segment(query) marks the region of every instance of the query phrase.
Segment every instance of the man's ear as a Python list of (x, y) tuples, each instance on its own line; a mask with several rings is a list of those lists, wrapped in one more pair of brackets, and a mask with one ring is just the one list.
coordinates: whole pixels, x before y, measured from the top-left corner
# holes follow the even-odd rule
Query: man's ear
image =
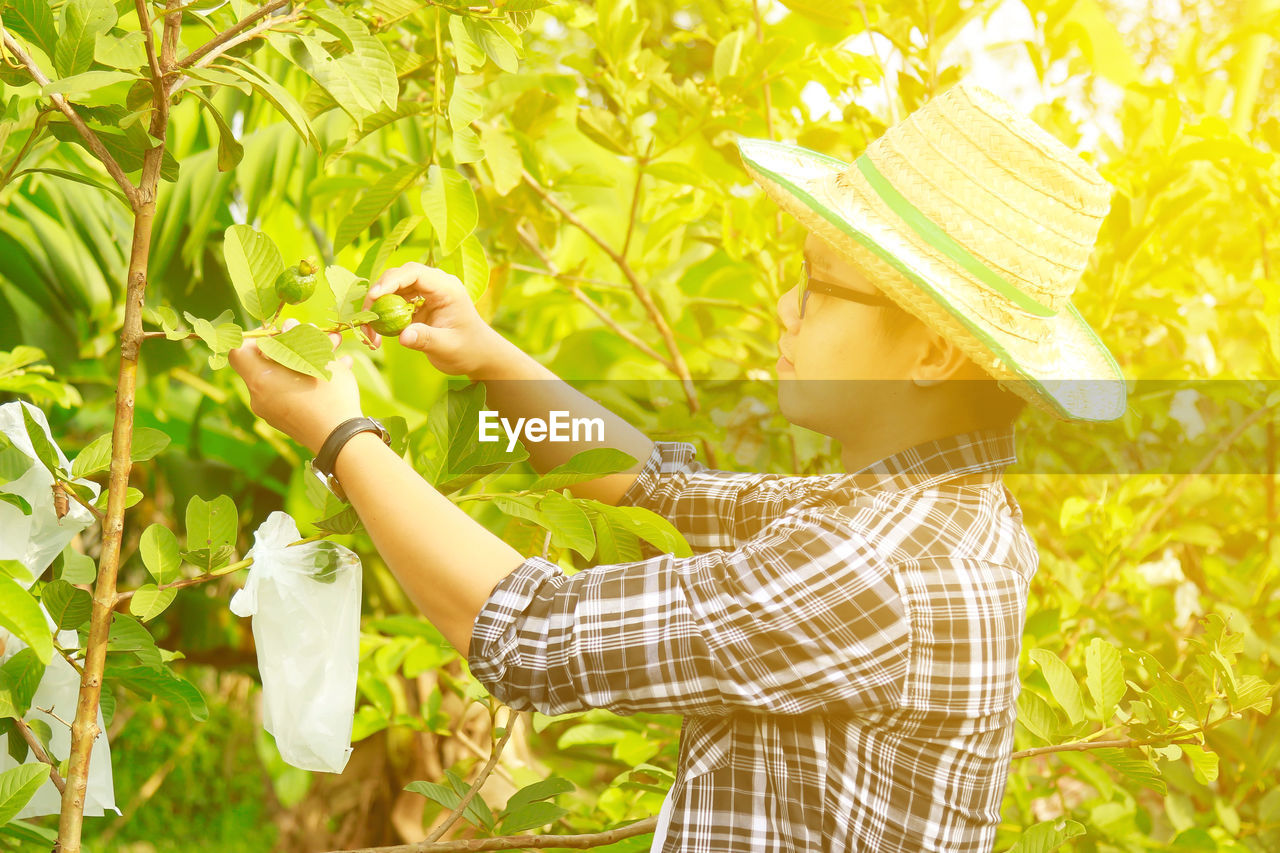
[(911, 380), (919, 387), (930, 387), (954, 378), (966, 378), (966, 367), (971, 363), (967, 355), (952, 341), (931, 330), (927, 330), (927, 337), (921, 349), (921, 355), (911, 372)]

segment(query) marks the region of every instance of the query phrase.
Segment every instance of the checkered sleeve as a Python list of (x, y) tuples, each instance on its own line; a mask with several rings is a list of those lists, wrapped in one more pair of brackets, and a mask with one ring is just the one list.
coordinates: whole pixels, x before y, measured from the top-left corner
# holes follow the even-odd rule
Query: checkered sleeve
[(570, 576), (545, 559), (531, 557), (497, 584), (475, 620), (468, 663), (473, 675), (497, 698), (518, 710), (536, 710), (553, 715), (600, 707), (619, 714), (646, 712), (719, 716), (742, 710), (777, 715), (891, 706), (900, 695), (909, 654), (909, 632), (892, 572), (875, 559), (867, 543), (831, 516), (803, 510), (778, 520), (756, 539), (733, 551), (717, 551), (685, 558), (663, 555), (632, 563), (597, 566)]
[(722, 548), (732, 549), (754, 537), (767, 523), (812, 494), (829, 490), (833, 481), (842, 475), (806, 476), (786, 476), (710, 469), (695, 459), (696, 447), (687, 442), (655, 442), (654, 449), (633, 484), (619, 500), (619, 505), (641, 506), (665, 517), (682, 533), (695, 553)]

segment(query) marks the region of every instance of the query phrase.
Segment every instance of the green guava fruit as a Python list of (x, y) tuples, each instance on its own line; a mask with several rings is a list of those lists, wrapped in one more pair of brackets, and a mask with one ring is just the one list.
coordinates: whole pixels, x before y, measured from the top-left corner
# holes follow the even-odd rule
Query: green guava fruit
[(380, 296), (372, 303), (371, 310), (378, 315), (377, 319), (370, 324), (371, 328), (380, 335), (387, 336), (397, 336), (412, 322), (414, 311), (412, 306), (400, 295), (392, 293)]
[(315, 267), (311, 262), (304, 260), (295, 265), (287, 268), (278, 275), (274, 284), (276, 294), (284, 302), (290, 304), (297, 304), (306, 301), (314, 292), (316, 285)]

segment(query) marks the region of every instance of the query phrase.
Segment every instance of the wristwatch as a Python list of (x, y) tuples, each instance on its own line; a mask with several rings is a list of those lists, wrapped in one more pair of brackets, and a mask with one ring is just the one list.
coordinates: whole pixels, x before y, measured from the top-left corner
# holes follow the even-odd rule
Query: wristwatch
[(386, 445), (390, 445), (391, 439), (390, 433), (386, 426), (378, 420), (367, 417), (359, 417), (346, 420), (334, 428), (323, 444), (312, 464), (315, 474), (334, 496), (347, 503), (347, 497), (334, 473), (338, 453), (351, 438), (363, 432), (376, 432)]

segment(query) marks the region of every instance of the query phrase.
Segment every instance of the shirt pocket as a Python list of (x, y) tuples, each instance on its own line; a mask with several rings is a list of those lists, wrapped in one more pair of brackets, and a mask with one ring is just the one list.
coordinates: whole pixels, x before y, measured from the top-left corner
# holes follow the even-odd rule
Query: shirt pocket
[(1019, 688), (1018, 665), (1027, 593), (1026, 581), (1014, 568), (984, 561), (960, 559), (939, 559), (904, 564), (894, 571), (911, 631), (908, 671), (901, 700), (902, 708), (940, 735), (956, 736), (1007, 724), (1006, 716), (1015, 704)]
[(686, 716), (682, 730), (678, 763), (677, 781), (681, 784), (686, 784), (697, 778), (727, 766), (731, 757), (734, 726), (732, 716), (705, 717), (697, 716)]

